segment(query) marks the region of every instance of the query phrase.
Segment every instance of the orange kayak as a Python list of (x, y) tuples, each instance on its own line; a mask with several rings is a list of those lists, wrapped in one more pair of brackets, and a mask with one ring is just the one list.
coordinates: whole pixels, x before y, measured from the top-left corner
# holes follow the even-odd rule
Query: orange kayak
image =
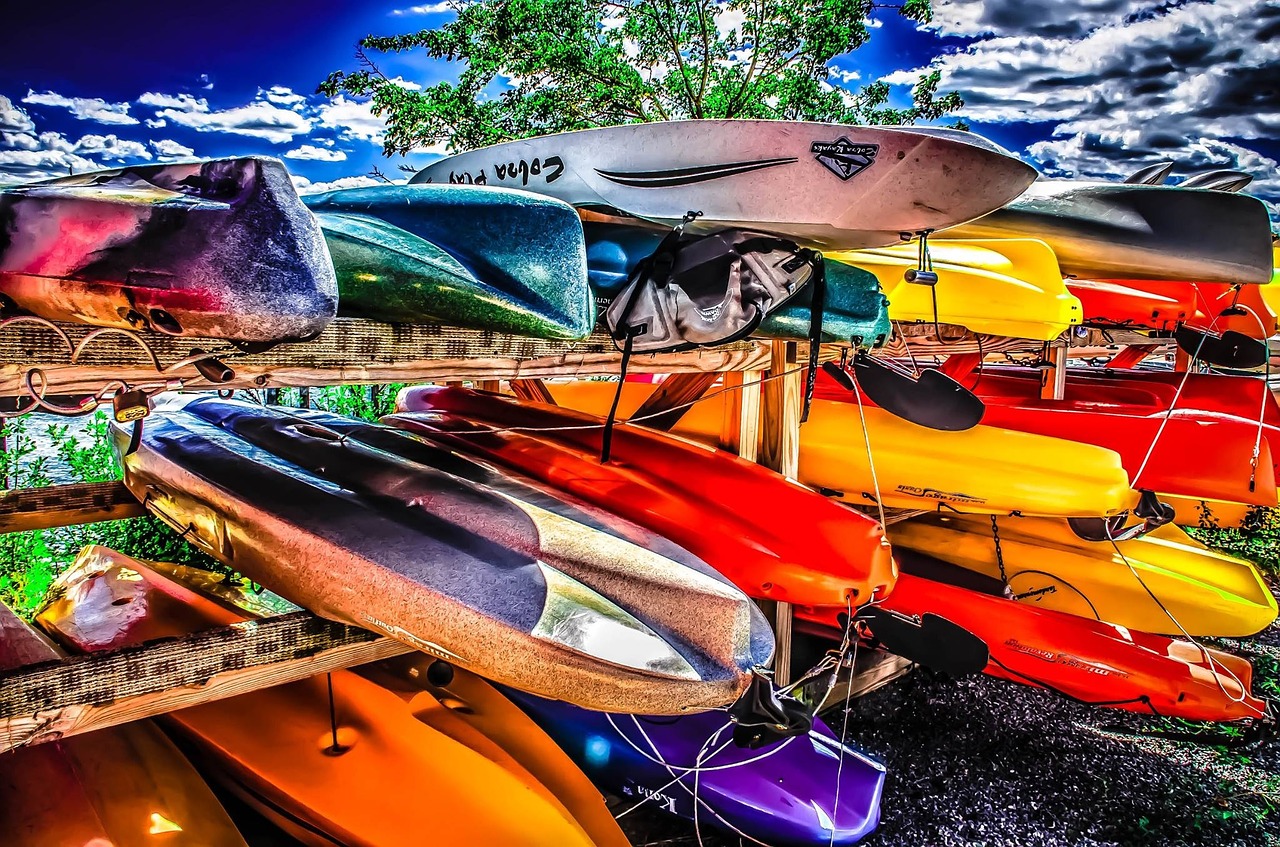
[[(0, 839), (6, 847), (243, 847), (245, 842), (201, 777), (154, 723), (141, 721), (23, 748), (0, 756)], [(0, 671), (60, 658), (58, 648), (0, 604)]]
[[(434, 657), (417, 652), (360, 667), (353, 670), (398, 695), (417, 718), (473, 749), (482, 750), (495, 762), (513, 760), (553, 794), (583, 828), (597, 847), (630, 847), (596, 787), (555, 742), (515, 704), (482, 677), (454, 666), (447, 680), (437, 675)], [(247, 591), (225, 575), (187, 566), (148, 561), (144, 565), (164, 577), (240, 613), (260, 617), (297, 611), (299, 607), (269, 591)]]
[[(493, 745), (475, 749), (436, 728), (433, 722), (452, 719), (452, 711), (416, 708), (395, 693), (351, 672), (336, 672), (170, 713), (165, 720), (197, 753), (217, 780), (293, 837), (312, 847), (381, 847), (419, 843), (429, 833), (431, 842), (454, 845), (590, 845), (593, 841), (550, 792)], [(38, 615), (37, 622), (58, 640), (78, 651), (103, 650), (244, 620), (246, 616), (165, 579), (136, 561), (99, 547), (88, 547), (59, 582), (60, 596)]]

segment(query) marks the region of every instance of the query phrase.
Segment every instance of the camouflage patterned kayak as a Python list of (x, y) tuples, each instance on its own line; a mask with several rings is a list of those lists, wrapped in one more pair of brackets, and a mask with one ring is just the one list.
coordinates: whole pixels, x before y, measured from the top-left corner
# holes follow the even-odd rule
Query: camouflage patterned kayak
[(337, 312), (337, 289), (333, 268), (318, 226), (300, 201), (283, 165), (276, 159), (249, 157), (107, 170), (0, 189), (0, 305), (48, 318), (130, 329), (144, 328), (171, 335), (223, 338), (244, 342), (270, 343), (315, 337)]
[[(891, 332), (887, 298), (881, 293), (878, 280), (873, 274), (842, 262), (826, 261), (827, 291), (822, 330), (824, 342), (879, 346)], [(640, 261), (652, 254), (668, 230), (640, 222), (629, 224), (595, 219), (592, 215), (583, 224), (587, 242), (587, 265), (592, 290), (600, 303), (610, 303), (625, 286), (630, 273)], [(769, 312), (753, 336), (807, 341), (810, 328), (812, 287), (806, 286), (779, 310)]]
[(318, 218), (337, 271), (341, 314), (394, 323), (436, 322), (545, 338), (574, 339), (588, 336), (595, 322), (594, 306), (587, 284), (582, 228), (576, 213), (566, 203), (521, 191), (460, 186), (385, 186), (333, 191), (303, 198)]

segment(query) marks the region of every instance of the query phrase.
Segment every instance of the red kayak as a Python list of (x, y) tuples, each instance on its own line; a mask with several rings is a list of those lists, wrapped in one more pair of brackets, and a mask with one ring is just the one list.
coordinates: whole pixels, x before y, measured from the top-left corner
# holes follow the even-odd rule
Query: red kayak
[[(982, 424), (1016, 431), (1060, 438), (1117, 451), (1134, 487), (1184, 497), (1270, 506), (1280, 503), (1277, 483), (1280, 478), (1279, 456), (1272, 448), (1280, 449), (1280, 430), (1265, 424), (1260, 441), (1257, 419), (1262, 408), (1262, 380), (1214, 375), (1192, 375), (1173, 415), (1167, 413), (1177, 386), (1122, 377), (1097, 380), (1069, 372), (1064, 400), (1041, 399), (1039, 371), (987, 368), (970, 386), (985, 403)], [(823, 372), (817, 380), (816, 397), (853, 403), (854, 394)], [(1214, 410), (1199, 409), (1194, 404), (1217, 406)], [(1240, 414), (1251, 408), (1252, 421)]]
[[(599, 463), (603, 418), (550, 405), (520, 401), (500, 395), (457, 388), (421, 387), (402, 392), (397, 407), (406, 412), (385, 419), (388, 424), (517, 471), (629, 519), (680, 544), (716, 568), (750, 596), (803, 605), (859, 605), (887, 594), (894, 584), (895, 568), (881, 524), (739, 457), (646, 429), (621, 425), (614, 431), (610, 463)], [(489, 431), (494, 427), (519, 427), (520, 431)]]
[[(936, 614), (972, 632), (986, 643), (990, 654), (986, 674), (1044, 688), (1085, 703), (1192, 720), (1231, 721), (1260, 718), (1267, 714), (1267, 703), (1251, 695), (1252, 667), (1246, 659), (1185, 641), (1131, 630), (1122, 627), (1013, 601), (1001, 596), (998, 582), (905, 550), (901, 555), (903, 569), (893, 593), (880, 607), (908, 615)], [(838, 635), (840, 609), (796, 609), (797, 619), (817, 626), (823, 634)]]
[[(1117, 279), (1099, 280), (1067, 280), (1068, 290), (1082, 301), (1083, 325), (1149, 330), (1172, 330), (1182, 321), (1193, 327), (1221, 332), (1232, 330), (1254, 338), (1265, 339), (1277, 330), (1277, 317), (1262, 296), (1258, 286), (1242, 285), (1237, 293), (1233, 286), (1219, 283)], [(1234, 306), (1242, 307), (1246, 313), (1223, 315), (1224, 310)]]

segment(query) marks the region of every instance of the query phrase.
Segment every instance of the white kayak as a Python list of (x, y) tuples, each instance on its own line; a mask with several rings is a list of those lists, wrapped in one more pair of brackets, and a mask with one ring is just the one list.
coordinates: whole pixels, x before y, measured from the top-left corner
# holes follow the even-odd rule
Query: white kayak
[(872, 127), (769, 120), (696, 120), (627, 125), (579, 131), (509, 142), (447, 157), (424, 168), (411, 180), (415, 183), (479, 184), (519, 188), (555, 197), (577, 206), (617, 212), (674, 225), (689, 211), (702, 212), (697, 228), (712, 231), (729, 227), (769, 231), (822, 249), (856, 249), (897, 243), (903, 234), (947, 228), (985, 215), (1019, 196), (1035, 180), (1036, 172), (1009, 152), (979, 136), (967, 132), (932, 128)]

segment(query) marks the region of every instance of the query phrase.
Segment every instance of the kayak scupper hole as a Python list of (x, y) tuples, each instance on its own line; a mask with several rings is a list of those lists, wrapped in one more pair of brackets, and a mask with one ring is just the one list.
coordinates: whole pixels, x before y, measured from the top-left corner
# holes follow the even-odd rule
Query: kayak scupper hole
[(145, 328), (147, 321), (140, 313), (132, 309), (123, 307), (117, 310), (122, 319), (131, 326), (135, 328)]
[(132, 598), (128, 597), (120, 597), (113, 601), (111, 605), (116, 606), (122, 606), (128, 604), (132, 602)]
[(182, 327), (175, 317), (166, 311), (161, 309), (152, 309), (149, 314), (151, 323), (154, 328), (159, 331), (168, 334), (178, 335), (182, 333)]
[(342, 755), (350, 751), (358, 741), (358, 731), (351, 727), (338, 727), (336, 734), (336, 745), (333, 731), (327, 731), (318, 739), (318, 748), (323, 755), (334, 757)]
[(441, 705), (453, 711), (463, 714), (474, 714), (474, 710), (469, 705), (463, 701), (452, 697), (444, 697), (440, 699)]
[(774, 586), (772, 582), (766, 582), (762, 584), (761, 588), (763, 592), (770, 592), (773, 590)]

